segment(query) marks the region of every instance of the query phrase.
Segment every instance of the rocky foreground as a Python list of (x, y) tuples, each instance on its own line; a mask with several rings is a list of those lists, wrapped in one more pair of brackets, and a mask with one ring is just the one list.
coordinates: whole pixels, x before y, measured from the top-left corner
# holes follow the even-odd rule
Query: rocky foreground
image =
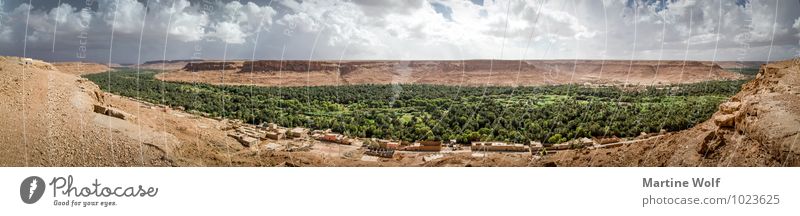
[(275, 166), (287, 161), (302, 165), (315, 161), (300, 154), (290, 157), (280, 153), (269, 155), (251, 155), (235, 140), (227, 136), (221, 128), (226, 128), (226, 122), (195, 116), (165, 107), (145, 104), (137, 101), (103, 92), (93, 83), (70, 72), (64, 72), (52, 64), (37, 60), (15, 57), (0, 57), (0, 110), (0, 166)]

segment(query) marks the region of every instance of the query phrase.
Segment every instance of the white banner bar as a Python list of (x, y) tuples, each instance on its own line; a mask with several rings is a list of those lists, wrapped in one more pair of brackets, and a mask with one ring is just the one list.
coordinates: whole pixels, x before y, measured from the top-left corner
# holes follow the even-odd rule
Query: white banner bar
[[(0, 208), (11, 215), (43, 215), (48, 214), (71, 215), (234, 215), (238, 214), (283, 215), (525, 215), (549, 214), (570, 215), (582, 214), (603, 215), (763, 215), (800, 212), (799, 189), (800, 171), (796, 168), (436, 168), (0, 168)], [(31, 176), (40, 177), (44, 182), (31, 189)], [(73, 184), (68, 184), (71, 175)]]

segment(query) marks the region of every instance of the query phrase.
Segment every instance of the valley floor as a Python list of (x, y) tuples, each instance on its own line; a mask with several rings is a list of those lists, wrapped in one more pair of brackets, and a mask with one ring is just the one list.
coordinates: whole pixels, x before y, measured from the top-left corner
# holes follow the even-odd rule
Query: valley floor
[[(0, 64), (2, 76), (0, 83), (0, 111), (0, 166), (800, 166), (800, 148), (796, 145), (800, 123), (800, 65), (795, 61), (778, 62), (762, 67), (755, 79), (745, 84), (740, 92), (722, 104), (708, 120), (688, 129), (640, 140), (629, 141), (604, 148), (587, 148), (549, 152), (545, 154), (454, 151), (429, 153), (400, 151), (394, 158), (378, 158), (364, 157), (366, 150), (355, 145), (342, 145), (309, 139), (274, 141), (265, 140), (262, 144), (247, 148), (227, 134), (237, 125), (234, 121), (208, 118), (175, 108), (158, 105), (104, 92), (94, 83), (74, 75), (63, 73), (49, 63), (12, 57), (1, 57)], [(308, 149), (290, 152), (266, 148), (269, 143), (284, 146), (311, 144)]]

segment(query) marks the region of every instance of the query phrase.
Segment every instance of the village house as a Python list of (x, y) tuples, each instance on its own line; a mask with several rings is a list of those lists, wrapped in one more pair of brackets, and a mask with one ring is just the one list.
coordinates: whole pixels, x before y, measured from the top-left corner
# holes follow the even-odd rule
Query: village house
[(294, 138), (299, 138), (303, 137), (307, 135), (309, 131), (309, 129), (300, 127), (295, 127), (288, 132), (288, 136)]
[(496, 151), (519, 152), (525, 152), (529, 151), (528, 147), (522, 144), (510, 144), (502, 142), (473, 142), (471, 146), (471, 151)]
[(277, 130), (269, 131), (265, 132), (265, 137), (271, 139), (275, 140), (279, 140), (284, 138), (287, 130), (285, 129), (275, 129)]
[(327, 133), (323, 134), (315, 134), (311, 136), (315, 138), (322, 141), (332, 142), (342, 144), (348, 145), (351, 144), (351, 139), (343, 135), (335, 133)]
[(402, 145), (401, 144), (400, 142), (382, 139), (376, 141), (380, 144), (379, 145), (385, 148), (396, 150), (400, 149)]
[(243, 145), (247, 147), (255, 146), (258, 145), (259, 139), (250, 136), (239, 132), (232, 132), (227, 135), (231, 137), (232, 137), (242, 144)]
[(378, 147), (368, 147), (364, 154), (372, 156), (387, 158), (393, 158), (395, 151), (396, 150)]
[(263, 123), (259, 125), (258, 124), (257, 128), (265, 130), (264, 135), (265, 138), (267, 138), (275, 140), (279, 140), (285, 138), (285, 136), (288, 130), (286, 128), (280, 127), (276, 124), (272, 123)]
[(420, 141), (418, 142), (413, 144), (405, 147), (401, 149), (408, 151), (441, 151), (442, 147), (442, 145), (441, 141)]
[(391, 142), (387, 142), (386, 145), (387, 148), (397, 150), (395, 149), (400, 149), (401, 147), (400, 143), (399, 142), (395, 142), (389, 141)]
[(254, 138), (263, 138), (265, 137), (265, 133), (264, 131), (251, 126), (241, 126), (236, 129), (237, 133), (238, 132)]
[(564, 150), (572, 148), (572, 144), (568, 142), (563, 143), (555, 144), (554, 144), (546, 148), (548, 150)]

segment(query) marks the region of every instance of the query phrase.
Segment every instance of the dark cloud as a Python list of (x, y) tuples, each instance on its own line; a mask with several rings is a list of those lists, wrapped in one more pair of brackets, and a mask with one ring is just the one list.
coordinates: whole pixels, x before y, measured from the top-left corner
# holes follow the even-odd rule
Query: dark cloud
[(84, 0), (35, 1), (31, 8), (25, 0), (0, 0), (0, 55), (23, 55), (53, 61), (70, 61), (81, 60), (101, 62), (132, 63), (154, 60), (199, 58), (210, 59), (418, 59), (534, 58), (682, 59), (725, 60), (746, 59), (750, 60), (783, 59), (795, 56), (800, 52), (800, 1), (759, 1), (724, 0), (720, 1), (605, 0), (601, 1), (512, 1), (413, 0), (409, 1), (367, 1), (277, 0), (273, 1), (101, 0), (89, 5)]

